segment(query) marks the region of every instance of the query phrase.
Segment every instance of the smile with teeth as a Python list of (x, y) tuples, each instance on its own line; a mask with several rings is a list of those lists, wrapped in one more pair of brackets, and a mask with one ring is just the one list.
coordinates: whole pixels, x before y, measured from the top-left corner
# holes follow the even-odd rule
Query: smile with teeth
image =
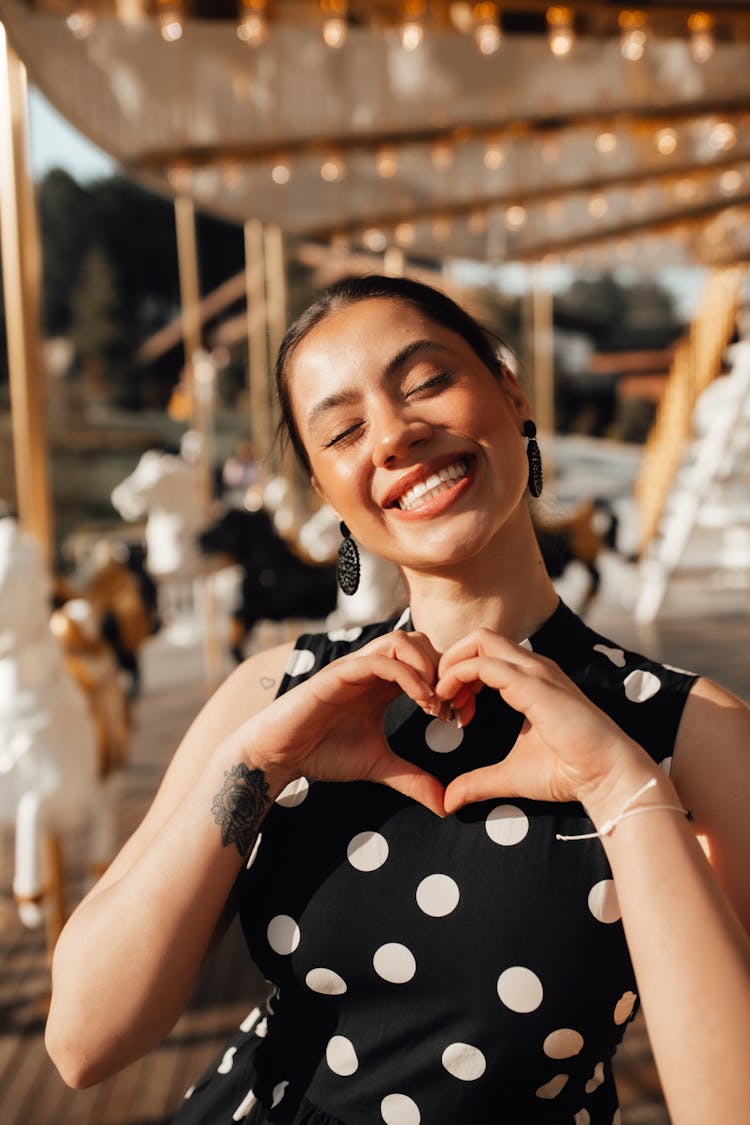
[(454, 483), (467, 475), (468, 471), (468, 466), (466, 461), (462, 459), (443, 468), (431, 475), (425, 480), (417, 483), (405, 492), (398, 500), (398, 505), (401, 510), (408, 511), (424, 505), (428, 502), (449, 489)]

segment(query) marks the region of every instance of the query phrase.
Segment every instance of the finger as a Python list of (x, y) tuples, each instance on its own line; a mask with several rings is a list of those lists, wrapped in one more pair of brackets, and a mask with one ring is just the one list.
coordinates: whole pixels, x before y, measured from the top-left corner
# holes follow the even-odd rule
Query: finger
[(433, 689), (416, 670), (408, 664), (398, 659), (381, 654), (372, 654), (367, 656), (362, 656), (343, 662), (337, 671), (344, 682), (351, 685), (372, 684), (373, 680), (390, 684), (408, 695), (425, 710), (429, 709), (433, 702)]
[(442, 676), (452, 665), (475, 657), (486, 656), (505, 659), (523, 666), (531, 666), (541, 658), (527, 648), (499, 635), (488, 629), (479, 629), (466, 636), (447, 649), (441, 658), (438, 667), (438, 677)]
[(443, 785), (432, 775), (392, 753), (388, 752), (379, 759), (377, 765), (370, 775), (371, 780), (386, 785), (410, 799), (417, 801), (441, 818), (445, 817)]
[[(439, 655), (424, 634), (396, 631), (372, 643), (372, 652), (382, 652), (409, 665), (422, 676), (427, 684), (434, 685), (437, 675), (437, 667)], [(370, 649), (369, 645), (360, 650), (363, 655)]]

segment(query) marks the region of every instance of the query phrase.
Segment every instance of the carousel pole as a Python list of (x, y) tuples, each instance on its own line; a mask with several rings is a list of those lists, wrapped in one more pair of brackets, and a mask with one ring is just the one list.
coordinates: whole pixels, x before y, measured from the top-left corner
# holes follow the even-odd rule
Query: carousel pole
[(256, 456), (267, 474), (270, 470), (272, 423), (269, 388), (268, 328), (263, 224), (260, 220), (250, 219), (244, 225), (247, 337), (248, 341), (248, 375), (252, 441)]
[(554, 494), (554, 462), (553, 458), (555, 423), (554, 346), (553, 297), (545, 265), (537, 264), (533, 267), (532, 283), (533, 354), (534, 358), (534, 406), (537, 424), (542, 435), (547, 435), (548, 439), (545, 460), (549, 485), (548, 493)]
[(17, 504), (20, 525), (37, 539), (47, 564), (51, 563), (53, 554), (49, 467), (47, 449), (44, 374), (40, 341), (40, 309), (41, 255), (33, 186), (29, 172), (26, 148), (27, 112), (27, 88), (25, 67), (8, 43), (4, 27), (0, 21), (0, 235), (7, 337)]
[[(191, 406), (191, 427), (198, 436), (198, 499), (206, 524), (210, 523), (212, 503), (212, 470), (214, 369), (210, 358), (202, 349), (199, 269), (193, 199), (184, 195), (177, 195), (174, 202), (187, 390), (187, 396)], [(215, 593), (210, 574), (198, 587), (204, 631), (204, 668), (209, 691), (222, 680), (222, 654), (218, 628)]]

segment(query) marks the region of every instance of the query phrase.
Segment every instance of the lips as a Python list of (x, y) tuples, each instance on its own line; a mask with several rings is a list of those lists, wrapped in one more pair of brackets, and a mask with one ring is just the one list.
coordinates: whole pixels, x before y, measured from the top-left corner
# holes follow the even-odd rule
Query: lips
[(451, 453), (423, 464), (404, 474), (386, 495), (382, 503), (383, 508), (397, 508), (403, 511), (410, 511), (421, 506), (470, 474), (473, 461), (472, 455)]

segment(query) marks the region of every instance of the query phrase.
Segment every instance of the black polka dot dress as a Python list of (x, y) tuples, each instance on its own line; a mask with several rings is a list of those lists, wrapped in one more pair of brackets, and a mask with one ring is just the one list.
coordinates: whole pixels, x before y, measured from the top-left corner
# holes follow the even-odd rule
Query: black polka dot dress
[[(268, 1000), (248, 1015), (230, 1044), (187, 1095), (175, 1120), (181, 1124), (245, 1122), (249, 1125), (522, 1125), (548, 1123), (615, 1125), (620, 1119), (610, 1060), (637, 1005), (637, 993), (609, 865), (599, 839), (563, 842), (555, 837), (593, 831), (581, 806), (499, 798), (475, 804), (443, 820), (388, 788), (368, 783), (332, 784), (298, 779), (281, 794), (264, 822), (262, 836), (238, 882), (241, 918), (251, 955), (273, 986)], [(593, 632), (563, 604), (525, 645), (553, 660), (667, 771), (684, 702), (695, 677), (624, 650)], [(477, 698), (477, 715), (465, 730), (426, 715), (404, 696), (388, 709), (386, 730), (393, 749), (447, 783), (462, 772), (501, 760), (514, 745), (522, 720), (497, 693), (485, 687)], [(399, 619), (364, 629), (300, 637), (280, 689), (284, 692), (329, 662), (394, 628), (411, 628), (407, 610)]]

